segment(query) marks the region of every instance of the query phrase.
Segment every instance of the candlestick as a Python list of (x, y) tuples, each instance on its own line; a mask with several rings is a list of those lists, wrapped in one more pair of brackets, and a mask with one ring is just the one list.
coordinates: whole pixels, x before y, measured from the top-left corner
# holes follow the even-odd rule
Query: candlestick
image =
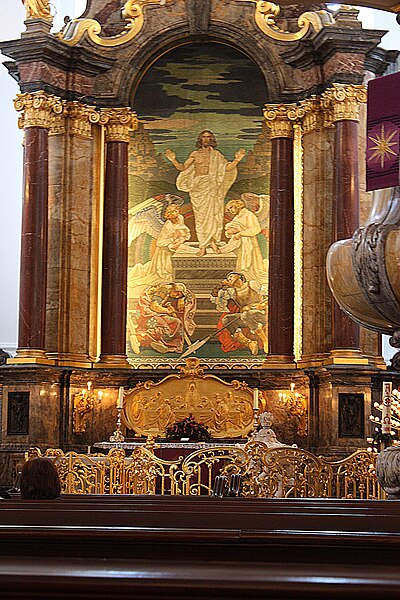
[(110, 437), (109, 440), (110, 442), (117, 443), (117, 445), (123, 442), (124, 442), (125, 438), (122, 433), (121, 428), (121, 415), (122, 407), (118, 407), (117, 410), (118, 412), (116, 425), (116, 429)]
[(259, 392), (258, 388), (255, 388), (253, 394), (253, 406), (254, 410), (258, 410), (259, 406)]
[(118, 397), (117, 408), (123, 408), (123, 387), (119, 387), (119, 393)]
[(391, 430), (391, 413), (392, 391), (392, 382), (383, 382), (382, 405), (382, 418), (381, 422), (382, 434), (390, 434)]

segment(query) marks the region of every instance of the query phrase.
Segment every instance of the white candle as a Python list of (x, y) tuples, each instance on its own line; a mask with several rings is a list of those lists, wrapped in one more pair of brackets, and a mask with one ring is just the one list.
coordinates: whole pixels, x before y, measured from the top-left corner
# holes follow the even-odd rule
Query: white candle
[(383, 382), (382, 405), (382, 421), (381, 419), (382, 434), (387, 434), (391, 432), (391, 418), (392, 386), (392, 382)]
[(259, 406), (259, 392), (258, 388), (255, 388), (253, 394), (253, 406), (254, 410), (258, 410)]
[(119, 387), (119, 391), (117, 407), (120, 408), (124, 407), (123, 406), (123, 387)]
[(89, 380), (87, 384), (88, 391), (90, 391), (92, 384), (91, 380), (90, 382)]

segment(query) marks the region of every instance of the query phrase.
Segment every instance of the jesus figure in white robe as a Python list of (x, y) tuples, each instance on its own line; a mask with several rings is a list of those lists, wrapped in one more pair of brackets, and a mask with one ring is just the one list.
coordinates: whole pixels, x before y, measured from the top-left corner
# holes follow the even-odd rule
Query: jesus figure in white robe
[(171, 150), (166, 150), (166, 158), (180, 171), (176, 183), (178, 190), (188, 192), (193, 210), (195, 223), (195, 229), (199, 244), (198, 256), (204, 256), (208, 247), (212, 247), (213, 252), (220, 253), (219, 244), (223, 230), (224, 200), (226, 194), (237, 178), (237, 165), (244, 157), (246, 153), (243, 148), (238, 150), (233, 161), (228, 162), (222, 154), (214, 148), (218, 145), (212, 132), (206, 130), (200, 133), (196, 145), (198, 149), (191, 153), (187, 160), (183, 164), (176, 160), (176, 154)]

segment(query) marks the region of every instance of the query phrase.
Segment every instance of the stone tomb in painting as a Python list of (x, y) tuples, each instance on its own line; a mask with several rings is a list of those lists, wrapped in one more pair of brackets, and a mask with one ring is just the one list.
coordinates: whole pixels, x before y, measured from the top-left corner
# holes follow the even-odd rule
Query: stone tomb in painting
[(215, 336), (217, 323), (221, 315), (216, 309), (214, 304), (211, 303), (210, 296), (214, 287), (221, 283), (226, 277), (228, 273), (235, 270), (236, 258), (232, 253), (224, 255), (209, 254), (200, 258), (181, 252), (172, 257), (173, 273), (173, 281), (183, 283), (187, 288), (193, 292), (196, 298), (196, 328), (192, 336), (192, 340), (198, 340), (210, 335)]
[(148, 381), (137, 385), (129, 394), (125, 395), (122, 417), (123, 423), (138, 436), (163, 436), (167, 427), (192, 414), (196, 421), (201, 422), (208, 426), (213, 438), (242, 438), (247, 436), (253, 428), (253, 392), (245, 383), (237, 381), (227, 383), (213, 375), (204, 375), (203, 369), (199, 368), (199, 360), (195, 358), (186, 360), (186, 367), (180, 368), (180, 374), (168, 376), (158, 383)]

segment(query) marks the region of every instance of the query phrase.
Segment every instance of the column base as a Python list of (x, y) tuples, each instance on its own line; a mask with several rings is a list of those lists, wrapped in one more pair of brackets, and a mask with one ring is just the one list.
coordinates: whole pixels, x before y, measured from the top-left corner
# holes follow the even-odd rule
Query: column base
[(63, 354), (55, 353), (47, 353), (47, 357), (51, 360), (53, 360), (57, 366), (75, 367), (82, 368), (92, 368), (93, 364), (93, 361), (89, 359), (87, 355), (83, 354), (75, 354), (61, 353)]
[(44, 350), (40, 349), (17, 349), (16, 357), (7, 359), (7, 364), (36, 364), (51, 365), (55, 365), (55, 361), (48, 358)]
[(359, 349), (343, 349), (335, 349), (331, 351), (328, 357), (324, 362), (324, 366), (331, 365), (369, 365), (369, 360), (363, 355)]
[(100, 357), (99, 362), (93, 364), (93, 368), (128, 368), (132, 369), (132, 365), (128, 361), (126, 355), (110, 355), (102, 354)]
[(329, 356), (329, 353), (320, 353), (318, 354), (314, 354), (306, 355), (302, 356), (300, 360), (297, 361), (297, 367), (303, 369), (315, 368), (322, 367), (325, 363)]
[(297, 365), (294, 359), (294, 355), (275, 355), (271, 354), (266, 357), (262, 364), (262, 367), (273, 369), (297, 369)]
[(388, 367), (385, 361), (382, 356), (367, 356), (369, 364), (377, 369), (382, 370), (387, 370)]

